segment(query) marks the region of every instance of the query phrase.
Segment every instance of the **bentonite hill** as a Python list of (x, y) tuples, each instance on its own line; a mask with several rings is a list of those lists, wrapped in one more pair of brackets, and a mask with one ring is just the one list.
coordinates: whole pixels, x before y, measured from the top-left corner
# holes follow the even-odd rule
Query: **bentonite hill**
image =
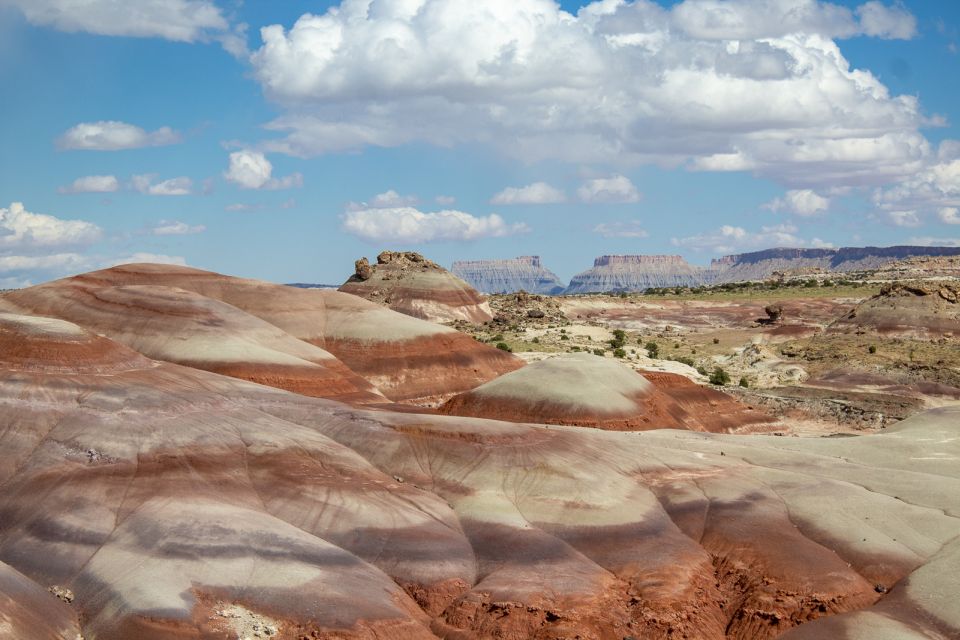
[(960, 640), (960, 0), (0, 0), (0, 487), (0, 640)]
[[(783, 422), (724, 394), (675, 374), (638, 372), (614, 359), (584, 353), (529, 364), (448, 328), (409, 318), (345, 293), (290, 288), (180, 267), (129, 265), (12, 292), (0, 297), (0, 443), (0, 636), (25, 639), (234, 638), (544, 638), (949, 638), (960, 633), (955, 598), (960, 558), (960, 410), (954, 406), (922, 411), (892, 427), (846, 438), (782, 437)], [(441, 416), (408, 401), (450, 396)]]

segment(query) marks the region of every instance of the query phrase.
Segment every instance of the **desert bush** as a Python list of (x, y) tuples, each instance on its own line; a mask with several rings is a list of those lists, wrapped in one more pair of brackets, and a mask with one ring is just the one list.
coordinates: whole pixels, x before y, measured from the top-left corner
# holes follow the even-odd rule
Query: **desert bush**
[(714, 370), (709, 377), (709, 383), (719, 386), (724, 386), (730, 382), (730, 376), (723, 368), (718, 366)]
[(659, 357), (659, 348), (656, 342), (650, 341), (645, 346), (649, 357), (655, 359)]
[(627, 354), (626, 355), (626, 351), (622, 348), (615, 348), (613, 352), (614, 357), (621, 358), (625, 358)]
[(507, 343), (503, 342), (499, 342), (496, 344), (496, 348), (501, 350), (503, 351), (510, 352), (514, 351), (512, 349)]

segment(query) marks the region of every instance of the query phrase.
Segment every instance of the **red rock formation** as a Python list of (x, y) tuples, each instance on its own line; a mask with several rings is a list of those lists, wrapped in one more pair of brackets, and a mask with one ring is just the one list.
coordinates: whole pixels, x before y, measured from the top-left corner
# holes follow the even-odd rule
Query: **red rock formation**
[(683, 410), (696, 418), (706, 431), (717, 432), (748, 432), (762, 429), (763, 425), (774, 422), (774, 418), (766, 412), (749, 406), (718, 390), (695, 383), (685, 376), (664, 372), (644, 371), (643, 375), (658, 390), (673, 400)]
[[(845, 637), (956, 637), (960, 631), (954, 595), (960, 546), (960, 440), (956, 439), (957, 407), (920, 414), (878, 434), (849, 438), (783, 438), (655, 430), (630, 433), (363, 409), (289, 393), (196, 369), (147, 360), (67, 323), (5, 317), (6, 344), (34, 344), (38, 350), (0, 353), (0, 560), (37, 584), (69, 590), (85, 636), (105, 640), (249, 637), (256, 631), (276, 640), (417, 639), (697, 638)], [(3, 603), (0, 612), (0, 634), (16, 609)], [(121, 353), (132, 359), (117, 368)]]
[(417, 253), (384, 251), (378, 256), (376, 265), (370, 265), (365, 258), (357, 262), (357, 271), (338, 291), (359, 296), (406, 315), (434, 322), (447, 322), (461, 320), (478, 324), (491, 320), (493, 315), (485, 298), (464, 281)]
[(950, 283), (929, 282), (925, 283), (897, 283), (885, 286), (880, 293), (860, 304), (829, 327), (832, 332), (870, 331), (889, 336), (899, 336), (923, 339), (960, 336), (960, 287)]
[(448, 400), (438, 411), (448, 415), (471, 416), (513, 421), (582, 426), (613, 430), (640, 430), (674, 428), (701, 431), (725, 432), (773, 420), (770, 416), (748, 408), (726, 394), (694, 384), (680, 375), (652, 373), (639, 374), (615, 360), (587, 354), (571, 354), (538, 361)]
[[(182, 364), (309, 395), (361, 403), (384, 403), (387, 399), (368, 382), (350, 370), (330, 353), (290, 336), (278, 328), (225, 303), (188, 291), (171, 287), (146, 285), (97, 286), (80, 279), (69, 279), (13, 292), (4, 297), (4, 303), (32, 313), (65, 319), (104, 334), (149, 357)], [(69, 353), (60, 354), (69, 359), (76, 350), (84, 347), (71, 345)], [(23, 347), (26, 352), (35, 352), (33, 347)]]
[[(46, 289), (78, 288), (87, 292), (104, 287), (139, 285), (174, 287), (225, 303), (256, 317), (298, 339), (325, 350), (393, 401), (407, 401), (446, 397), (473, 387), (523, 365), (522, 360), (454, 330), (397, 313), (352, 295), (326, 290), (305, 290), (170, 265), (132, 264), (89, 273), (44, 285)], [(310, 385), (300, 372), (291, 371), (283, 387), (299, 392)], [(8, 294), (4, 299), (15, 304), (32, 296), (37, 287)], [(248, 377), (271, 385), (275, 379), (269, 371), (251, 370)], [(45, 306), (30, 307), (40, 313), (51, 313)], [(224, 368), (217, 371), (234, 374), (232, 369)], [(350, 400), (345, 393), (332, 396)]]

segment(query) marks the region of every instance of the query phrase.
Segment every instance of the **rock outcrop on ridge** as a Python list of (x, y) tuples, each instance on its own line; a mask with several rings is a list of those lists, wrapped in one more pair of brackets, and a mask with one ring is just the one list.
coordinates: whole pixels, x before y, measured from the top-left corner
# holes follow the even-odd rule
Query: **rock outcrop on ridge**
[[(101, 640), (218, 640), (255, 635), (282, 640), (372, 640), (621, 638), (831, 638), (916, 640), (960, 635), (957, 565), (960, 560), (960, 409), (947, 407), (915, 416), (879, 434), (839, 439), (725, 435), (668, 430), (632, 433), (369, 410), (291, 393), (188, 367), (137, 357), (118, 370), (116, 354), (130, 352), (72, 324), (9, 316), (3, 330), (37, 347), (10, 358), (0, 349), (0, 601), (0, 629), (17, 633), (22, 603), (44, 618), (22, 638), (74, 637), (64, 606), (72, 610), (84, 636)], [(71, 595), (62, 605), (30, 585)], [(99, 346), (88, 350), (57, 350), (60, 341)], [(60, 635), (41, 635), (42, 623)]]
[(403, 314), (434, 322), (464, 321), (478, 324), (491, 320), (493, 316), (488, 302), (471, 286), (439, 265), (414, 252), (400, 252), (384, 251), (378, 255), (376, 264), (370, 264), (366, 257), (356, 261), (356, 272), (340, 287), (339, 291), (359, 296)]
[(680, 256), (674, 255), (608, 255), (596, 258), (592, 268), (574, 276), (564, 293), (569, 294), (621, 291), (639, 291), (656, 287), (697, 286), (709, 282), (713, 274), (704, 268), (692, 265)]
[(956, 283), (932, 282), (896, 283), (885, 285), (878, 294), (862, 302), (847, 314), (829, 326), (829, 330), (833, 332), (872, 331), (883, 335), (919, 338), (923, 339), (960, 337), (960, 287)]
[[(110, 290), (110, 297), (122, 294), (122, 288), (149, 286), (180, 290), (176, 295), (191, 302), (182, 310), (150, 312), (160, 332), (169, 321), (171, 330), (170, 340), (148, 340), (138, 333), (135, 344), (147, 342), (162, 350), (178, 349), (172, 328), (188, 326), (195, 332), (230, 346), (231, 361), (247, 362), (232, 347), (245, 338), (228, 331), (216, 337), (216, 325), (231, 317), (260, 337), (268, 329), (285, 333), (282, 343), (289, 346), (289, 336), (308, 345), (298, 345), (296, 349), (314, 348), (313, 354), (319, 358), (316, 348), (330, 353), (352, 373), (363, 379), (357, 388), (370, 385), (392, 401), (417, 401), (448, 397), (522, 366), (523, 362), (515, 356), (483, 344), (451, 328), (403, 315), (353, 295), (329, 290), (306, 290), (171, 265), (131, 264), (93, 272), (0, 296), (0, 309), (27, 310), (67, 319), (98, 332), (97, 323), (113, 314), (112, 322), (122, 333), (125, 304), (103, 299), (102, 291)], [(252, 378), (259, 382), (284, 387), (268, 376)], [(206, 349), (222, 362), (222, 348)], [(192, 305), (205, 309), (202, 314), (186, 310)], [(161, 303), (140, 295), (147, 306)], [(130, 323), (140, 322), (137, 312), (131, 314)], [(323, 360), (322, 364), (336, 368), (336, 361)], [(189, 364), (198, 361), (191, 350)], [(339, 385), (330, 396), (340, 397)], [(208, 315), (211, 308), (222, 315)]]
[(451, 272), (468, 283), (479, 291), (490, 294), (511, 293), (522, 291), (534, 294), (553, 295), (562, 293), (565, 286), (553, 272), (544, 267), (539, 256), (521, 256), (513, 259), (465, 261), (457, 261), (452, 264)]

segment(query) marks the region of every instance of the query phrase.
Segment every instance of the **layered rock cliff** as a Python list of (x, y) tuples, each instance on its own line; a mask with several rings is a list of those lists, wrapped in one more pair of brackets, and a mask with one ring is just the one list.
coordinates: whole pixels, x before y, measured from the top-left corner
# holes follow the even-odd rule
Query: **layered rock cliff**
[(564, 291), (564, 285), (554, 273), (543, 266), (539, 256), (522, 256), (514, 259), (496, 260), (462, 261), (453, 262), (451, 272), (468, 283), (479, 291), (486, 293), (510, 293), (522, 290), (532, 293), (553, 295)]
[(889, 247), (846, 247), (837, 249), (795, 248), (778, 248), (723, 257), (712, 261), (710, 270), (716, 272), (716, 282), (732, 282), (748, 280), (759, 280), (769, 277), (775, 273), (807, 269), (820, 269), (832, 272), (847, 272), (878, 268), (893, 262), (910, 258), (930, 256), (960, 256), (960, 248), (953, 247), (893, 246)]
[(696, 286), (712, 281), (715, 272), (689, 263), (680, 256), (672, 255), (608, 255), (596, 258), (592, 268), (574, 276), (564, 293), (569, 294), (615, 291), (627, 291), (642, 290), (653, 287)]

